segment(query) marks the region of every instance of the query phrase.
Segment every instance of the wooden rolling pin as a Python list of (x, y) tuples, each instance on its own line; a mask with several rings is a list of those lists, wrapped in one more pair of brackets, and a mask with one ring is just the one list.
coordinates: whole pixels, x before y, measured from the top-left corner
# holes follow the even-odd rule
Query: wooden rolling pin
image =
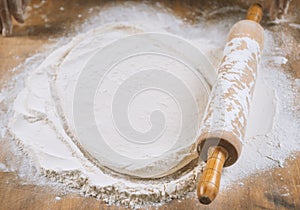
[(249, 8), (246, 19), (238, 22), (232, 27), (228, 37), (228, 40), (224, 50), (222, 62), (218, 69), (218, 79), (212, 90), (210, 98), (203, 120), (203, 126), (201, 130), (201, 134), (198, 140), (198, 145), (197, 149), (201, 159), (207, 162), (206, 166), (199, 181), (197, 189), (197, 194), (199, 201), (203, 204), (210, 204), (216, 197), (219, 190), (222, 169), (235, 163), (240, 155), (252, 96), (257, 75), (257, 70), (260, 59), (260, 55), (263, 48), (264, 31), (259, 23), (262, 17), (262, 7), (258, 4), (254, 4)]

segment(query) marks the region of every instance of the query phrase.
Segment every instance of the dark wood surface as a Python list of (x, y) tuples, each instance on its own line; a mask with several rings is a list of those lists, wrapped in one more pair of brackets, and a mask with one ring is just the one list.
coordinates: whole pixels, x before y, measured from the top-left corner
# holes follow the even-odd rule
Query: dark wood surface
[[(0, 81), (2, 85), (11, 78), (14, 73), (12, 69), (23, 62), (26, 58), (39, 52), (44, 52), (47, 48), (47, 44), (54, 42), (58, 38), (62, 36), (71, 35), (74, 31), (75, 26), (80, 25), (86, 17), (90, 16), (100, 11), (102, 6), (111, 1), (81, 0), (75, 0), (55, 1), (47, 0), (49, 1), (39, 8), (34, 8), (29, 12), (29, 16), (24, 26), (16, 25), (14, 29), (15, 37), (7, 38), (0, 37)], [(195, 193), (191, 198), (172, 201), (159, 207), (159, 209), (300, 209), (300, 153), (295, 153), (293, 158), (288, 159), (283, 168), (279, 167), (259, 173), (244, 180), (241, 180), (242, 185), (238, 184), (232, 186), (231, 188), (221, 192), (213, 203), (208, 207), (202, 205), (197, 201)], [(14, 173), (10, 172), (0, 172), (0, 209), (115, 209), (121, 209), (124, 207), (108, 206), (101, 201), (91, 198), (84, 198), (75, 193), (69, 193), (63, 196), (60, 191), (51, 187), (39, 186), (28, 184)], [(166, 0), (161, 2), (172, 9), (178, 15), (192, 21), (197, 12), (192, 15), (189, 11), (195, 8), (208, 8), (214, 5), (219, 5), (234, 4), (236, 1), (230, 1), (226, 3), (223, 1), (205, 1), (191, 0), (187, 2)], [(296, 38), (299, 42), (294, 45), (297, 45), (295, 54), (289, 57), (290, 68), (286, 70), (290, 76), (300, 79), (299, 59), (300, 55), (300, 32), (295, 29)], [(4, 151), (4, 145), (1, 145), (0, 162), (6, 160), (12, 154)], [(40, 16), (47, 13), (49, 21), (46, 28), (44, 21)], [(300, 6), (299, 0), (294, 0), (292, 7), (296, 8), (295, 13)], [(62, 5), (65, 9), (63, 13), (57, 12)], [(96, 9), (90, 14), (87, 10), (92, 7)], [(41, 1), (32, 1), (32, 5), (37, 4)], [(77, 17), (78, 13), (82, 14), (82, 18)], [(58, 195), (62, 198), (59, 200), (55, 199)]]

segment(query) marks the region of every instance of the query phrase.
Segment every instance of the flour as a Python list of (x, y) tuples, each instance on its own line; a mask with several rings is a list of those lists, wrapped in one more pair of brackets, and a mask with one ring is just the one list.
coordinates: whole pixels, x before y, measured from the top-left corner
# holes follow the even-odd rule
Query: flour
[[(230, 25), (234, 25), (235, 18), (211, 24), (200, 22), (194, 25), (190, 25), (166, 11), (143, 4), (130, 3), (122, 6), (116, 6), (103, 10), (98, 16), (91, 19), (95, 24), (87, 23), (82, 30), (91, 30), (86, 33), (81, 33), (62, 47), (57, 45), (57, 49), (38, 67), (34, 65), (28, 66), (29, 72), (25, 84), (13, 103), (6, 105), (13, 108), (7, 113), (0, 114), (9, 118), (9, 125), (5, 126), (13, 137), (22, 149), (32, 160), (31, 164), (36, 168), (38, 174), (42, 174), (56, 182), (61, 182), (80, 191), (82, 195), (100, 198), (109, 203), (119, 203), (132, 206), (167, 201), (174, 198), (181, 198), (189, 192), (194, 192), (198, 176), (202, 169), (203, 163), (195, 164), (196, 156), (193, 149), (194, 136), (203, 111), (203, 107), (206, 103), (210, 84), (214, 79), (192, 75), (190, 70), (173, 60), (154, 56), (147, 56), (140, 59), (136, 57), (118, 66), (108, 76), (109, 80), (98, 86), (95, 102), (95, 116), (97, 124), (104, 134), (120, 140), (106, 142), (117, 153), (132, 159), (141, 159), (141, 163), (132, 161), (132, 165), (109, 157), (97, 156), (98, 150), (85, 152), (86, 143), (76, 140), (76, 131), (73, 114), (73, 104), (74, 94), (80, 72), (98, 50), (119, 39), (139, 33), (152, 32), (171, 33), (187, 39), (208, 57), (215, 68), (218, 64)], [(294, 96), (291, 82), (281, 70), (286, 60), (277, 57), (282, 55), (274, 53), (273, 33), (265, 31), (266, 43), (259, 70), (242, 154), (238, 162), (232, 166), (225, 169), (221, 182), (221, 191), (236, 181), (262, 170), (279, 165), (294, 151), (300, 151), (299, 134), (299, 121), (292, 108)], [(198, 108), (194, 119), (189, 112), (190, 124), (180, 124), (182, 107), (173, 98), (180, 100), (180, 94), (173, 96), (154, 89), (147, 89), (130, 101), (128, 111), (130, 125), (138, 131), (145, 132), (152, 128), (150, 114), (159, 109), (164, 115), (166, 125), (172, 127), (157, 143), (147, 147), (134, 148), (135, 144), (124, 142), (110, 129), (113, 125), (110, 119), (110, 105), (118, 87), (129, 77), (142, 70), (144, 66), (158, 68), (167, 73), (172, 65), (173, 75), (188, 88)], [(177, 146), (172, 145), (170, 139), (179, 137), (177, 131), (183, 126), (190, 126), (191, 132), (184, 141), (180, 140)], [(153, 170), (149, 177), (167, 176), (159, 179), (134, 179), (132, 175), (144, 177)], [(166, 176), (190, 163), (188, 169), (181, 170), (174, 175)], [(13, 98), (4, 89), (0, 97)], [(299, 82), (292, 85), (299, 88)], [(158, 158), (156, 162), (151, 160)], [(162, 174), (157, 173), (161, 170)]]

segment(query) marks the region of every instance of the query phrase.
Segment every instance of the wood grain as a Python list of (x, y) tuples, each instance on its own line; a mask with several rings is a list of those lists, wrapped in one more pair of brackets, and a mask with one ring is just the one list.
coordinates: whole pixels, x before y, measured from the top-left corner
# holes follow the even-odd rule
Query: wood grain
[[(300, 152), (292, 159), (288, 160), (283, 168), (278, 167), (267, 171), (258, 173), (244, 180), (240, 180), (229, 189), (221, 191), (215, 201), (208, 206), (201, 205), (195, 196), (181, 200), (175, 200), (157, 207), (160, 209), (205, 209), (203, 210), (217, 209), (300, 209)], [(108, 206), (101, 201), (91, 198), (84, 198), (75, 193), (62, 194), (60, 190), (50, 187), (37, 186), (31, 183), (24, 184), (24, 180), (18, 177), (14, 173), (0, 172), (0, 199), (1, 203), (0, 210), (21, 209), (35, 210), (51, 209), (55, 210), (64, 209), (125, 209), (124, 207)], [(55, 200), (58, 195), (62, 200)], [(146, 209), (156, 209), (156, 207), (149, 207)]]

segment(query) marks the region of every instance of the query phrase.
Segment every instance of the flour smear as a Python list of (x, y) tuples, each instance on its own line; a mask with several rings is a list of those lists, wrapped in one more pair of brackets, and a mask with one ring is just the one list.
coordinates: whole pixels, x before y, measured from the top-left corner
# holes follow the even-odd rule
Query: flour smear
[[(201, 128), (200, 122), (210, 89), (210, 84), (205, 76), (201, 79), (195, 78), (186, 67), (174, 61), (153, 56), (129, 60), (107, 75), (109, 79), (100, 86), (94, 101), (96, 105), (95, 116), (98, 126), (104, 126), (103, 135), (117, 137), (117, 132), (112, 130), (114, 124), (110, 121), (112, 97), (127, 78), (135, 72), (153, 68), (168, 72), (171, 66), (178, 81), (188, 89), (193, 102), (200, 108), (189, 114), (190, 125), (180, 124), (182, 117), (182, 107), (179, 102), (181, 95), (165, 94), (164, 90), (145, 90), (135, 96), (128, 105), (128, 118), (132, 127), (141, 132), (146, 132), (153, 126), (151, 115), (155, 109), (163, 113), (165, 126), (170, 128), (156, 145), (138, 148), (121, 140), (108, 142), (115, 152), (131, 158), (138, 158), (143, 160), (135, 165), (131, 165), (108, 156), (109, 164), (101, 164), (101, 153), (98, 159), (85, 152), (84, 146), (77, 140), (72, 111), (74, 92), (80, 72), (97, 51), (115, 41), (136, 34), (151, 32), (176, 35), (185, 39), (205, 54), (214, 68), (218, 66), (230, 27), (241, 17), (234, 16), (222, 21), (210, 22), (200, 18), (197, 23), (189, 24), (159, 6), (154, 7), (146, 4), (129, 3), (121, 6), (114, 6), (103, 9), (99, 15), (92, 18), (78, 30), (78, 35), (70, 41), (67, 37), (54, 46), (55, 50), (43, 61), (43, 56), (37, 55), (27, 61), (19, 67), (22, 71), (7, 88), (3, 88), (0, 95), (2, 123), (1, 128), (2, 141), (9, 139), (15, 146), (15, 152), (18, 148), (31, 160), (20, 165), (13, 161), (0, 164), (0, 171), (17, 171), (21, 175), (34, 173), (23, 168), (35, 168), (35, 180), (43, 180), (44, 176), (57, 183), (62, 183), (72, 189), (78, 189), (82, 195), (99, 198), (111, 204), (122, 204), (133, 207), (145, 204), (161, 203), (176, 198), (181, 198), (195, 191), (198, 176), (204, 164), (200, 162), (196, 164), (197, 159), (193, 144), (197, 129)], [(282, 69), (287, 61), (278, 49), (271, 31), (265, 30), (265, 46), (260, 65), (241, 156), (237, 163), (225, 169), (221, 182), (221, 190), (224, 190), (236, 181), (272, 167), (283, 166), (284, 160), (294, 152), (300, 150), (299, 114), (294, 107), (295, 93), (300, 84), (289, 79)], [(179, 139), (177, 147), (170, 146), (170, 140), (178, 137), (176, 132), (186, 126), (190, 126), (192, 133), (183, 140)], [(152, 170), (162, 169), (166, 172), (161, 179), (139, 179), (131, 175), (144, 176)], [(172, 175), (169, 174), (189, 163), (189, 166)], [(215, 77), (215, 72), (211, 72), (211, 77)], [(158, 161), (150, 161), (156, 157)], [(35, 181), (42, 184), (44, 181)], [(143, 69), (144, 64), (147, 68)]]

